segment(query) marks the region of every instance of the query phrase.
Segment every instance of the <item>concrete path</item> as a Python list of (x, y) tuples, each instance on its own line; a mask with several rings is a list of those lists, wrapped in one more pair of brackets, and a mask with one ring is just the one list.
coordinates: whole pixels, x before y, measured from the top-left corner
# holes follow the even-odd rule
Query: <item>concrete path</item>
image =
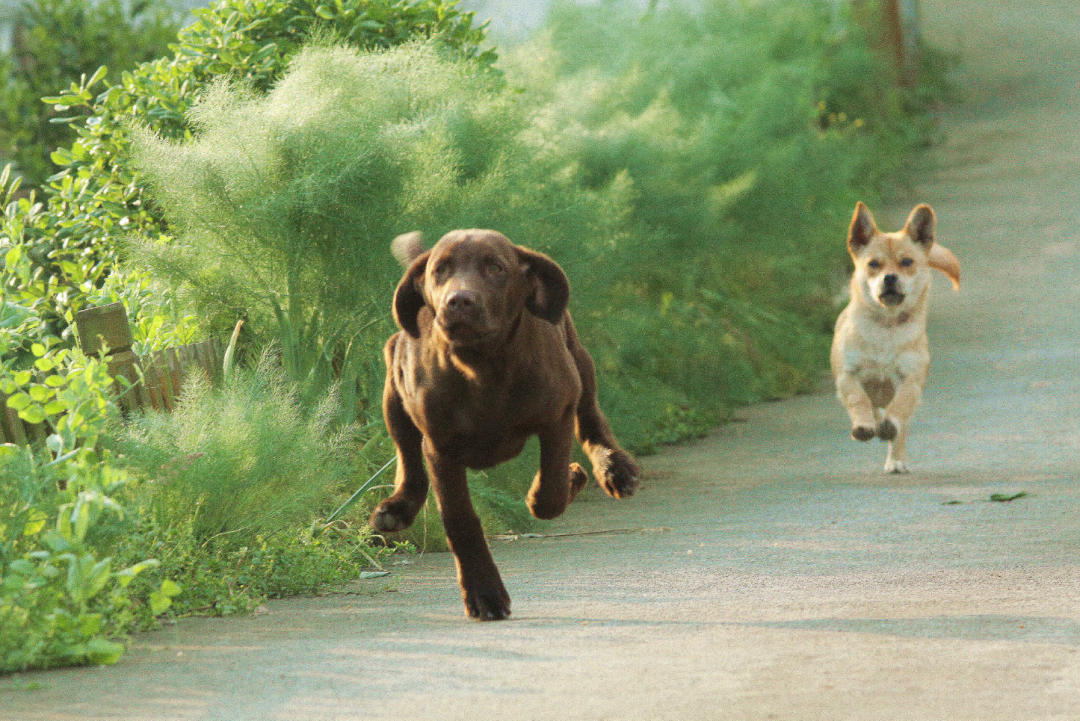
[[(616, 503), (591, 492), (549, 531), (574, 535), (623, 528), (630, 532), (496, 541), (493, 550), (514, 601), (513, 621), (480, 625), (463, 619), (449, 555), (432, 554), (395, 569), (391, 582), (366, 580), (343, 594), (270, 603), (268, 613), (241, 619), (195, 619), (137, 639), (130, 654), (113, 668), (67, 670), (0, 680), (0, 719), (253, 719), (1010, 719), (1080, 719), (1080, 274), (1080, 23), (1074, 0), (923, 0), (925, 32), (940, 45), (964, 51), (966, 104), (946, 114), (949, 141), (936, 152), (939, 168), (918, 184), (918, 198), (932, 203), (940, 216), (939, 237), (963, 263), (964, 288), (956, 295), (941, 278), (931, 308), (932, 377), (910, 439), (911, 476), (882, 476), (883, 446), (848, 441), (846, 416), (830, 393), (760, 406), (700, 443), (646, 459), (647, 488), (632, 501)], [(873, 211), (889, 229), (899, 226), (909, 207)], [(1009, 503), (989, 502), (991, 494), (1028, 494)]]

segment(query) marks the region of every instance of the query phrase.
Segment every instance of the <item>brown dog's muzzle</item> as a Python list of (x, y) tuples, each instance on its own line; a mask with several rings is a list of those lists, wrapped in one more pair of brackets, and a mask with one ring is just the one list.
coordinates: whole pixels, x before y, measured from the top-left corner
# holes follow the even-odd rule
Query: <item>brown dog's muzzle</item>
[(437, 323), (452, 342), (463, 344), (475, 343), (484, 340), (491, 332), (487, 313), (484, 308), (478, 293), (466, 288), (449, 292), (443, 299), (436, 316)]

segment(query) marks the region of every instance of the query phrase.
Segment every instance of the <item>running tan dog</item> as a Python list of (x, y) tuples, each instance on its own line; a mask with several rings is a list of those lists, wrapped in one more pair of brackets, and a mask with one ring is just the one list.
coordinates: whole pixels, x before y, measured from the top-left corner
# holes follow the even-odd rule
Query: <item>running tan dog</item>
[(540, 437), (540, 468), (527, 495), (527, 505), (535, 517), (547, 519), (559, 516), (588, 480), (585, 471), (570, 459), (575, 432), (590, 460), (598, 482), (608, 494), (621, 499), (634, 493), (639, 471), (630, 455), (618, 445), (597, 402), (594, 363), (578, 339), (567, 308), (570, 288), (563, 270), (547, 256), (513, 244), (501, 234), (491, 230), (460, 230), (447, 233), (430, 251), (424, 252), (418, 232), (396, 238), (391, 250), (407, 268), (394, 296), (393, 316), (402, 330), (391, 337), (384, 349), (387, 371), (383, 401), (384, 420), (397, 449), (396, 491), (373, 511), (370, 523), (380, 533), (407, 529), (428, 498), (427, 464), (439, 509), (456, 563), (466, 614), (483, 620), (506, 618), (511, 605), (469, 497), (466, 469), (487, 469), (517, 456), (531, 435)]
[(929, 368), (929, 350), (926, 325), (931, 268), (944, 272), (959, 289), (960, 269), (958, 260), (948, 249), (934, 242), (936, 218), (931, 206), (922, 203), (913, 209), (901, 231), (887, 234), (879, 231), (868, 208), (860, 201), (852, 218), (847, 243), (856, 267), (850, 285), (852, 299), (837, 319), (831, 353), (831, 364), (840, 400), (851, 417), (853, 438), (864, 442), (876, 436), (889, 443), (885, 472), (908, 473), (905, 445), (909, 420), (919, 403)]

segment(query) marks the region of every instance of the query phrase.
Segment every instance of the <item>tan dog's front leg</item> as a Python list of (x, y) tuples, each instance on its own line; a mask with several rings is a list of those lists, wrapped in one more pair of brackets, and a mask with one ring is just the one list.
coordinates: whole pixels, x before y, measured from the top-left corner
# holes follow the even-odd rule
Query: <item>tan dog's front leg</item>
[(847, 411), (852, 421), (852, 430), (851, 435), (854, 440), (867, 441), (873, 438), (875, 434), (875, 421), (872, 403), (859, 380), (853, 374), (844, 372), (838, 375), (836, 381), (838, 398)]
[(885, 416), (878, 429), (879, 438), (889, 441), (888, 452), (884, 470), (889, 473), (907, 473), (906, 438), (909, 421), (921, 399), (922, 385), (918, 378), (908, 377), (902, 381), (894, 397), (885, 409)]

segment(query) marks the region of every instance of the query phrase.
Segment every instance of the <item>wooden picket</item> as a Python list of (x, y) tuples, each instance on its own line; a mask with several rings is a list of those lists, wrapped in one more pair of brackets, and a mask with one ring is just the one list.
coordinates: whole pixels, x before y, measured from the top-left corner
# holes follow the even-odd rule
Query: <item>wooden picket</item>
[[(133, 338), (126, 312), (121, 302), (79, 311), (75, 317), (80, 346), (87, 355), (97, 354), (105, 346), (110, 376), (125, 378), (131, 385), (126, 391), (121, 390), (117, 400), (125, 415), (135, 412), (156, 411), (171, 412), (175, 409), (185, 381), (193, 368), (199, 369), (212, 381), (218, 381), (223, 373), (223, 349), (220, 339), (164, 349), (139, 357), (131, 349)], [(43, 444), (49, 432), (44, 424), (31, 424), (20, 419), (17, 411), (7, 406), (8, 397), (0, 391), (0, 443), (12, 443), (23, 446)]]

